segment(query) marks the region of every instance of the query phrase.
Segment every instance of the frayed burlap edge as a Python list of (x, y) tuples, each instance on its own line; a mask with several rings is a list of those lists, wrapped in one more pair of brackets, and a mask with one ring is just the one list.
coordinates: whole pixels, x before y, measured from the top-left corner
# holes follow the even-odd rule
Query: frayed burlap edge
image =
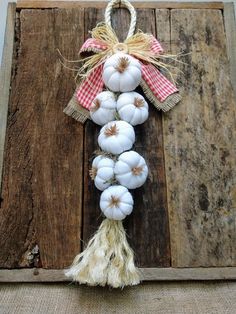
[[(150, 100), (157, 109), (166, 112), (173, 108), (181, 99), (181, 95), (177, 92), (169, 96), (162, 102), (159, 101), (152, 92), (145, 81), (143, 79), (140, 84), (146, 97)], [(83, 124), (84, 124), (87, 119), (90, 119), (90, 115), (88, 110), (84, 108), (78, 103), (77, 97), (77, 93), (75, 90), (75, 92), (68, 104), (63, 111), (64, 113), (73, 118), (77, 121)]]
[(89, 111), (81, 106), (78, 102), (76, 93), (76, 91), (66, 107), (64, 108), (63, 112), (69, 116), (70, 116), (79, 122), (83, 124), (84, 124), (86, 120), (90, 118)]
[(181, 99), (181, 95), (177, 92), (169, 96), (162, 102), (159, 101), (152, 92), (145, 81), (143, 79), (140, 84), (146, 97), (147, 97), (158, 110), (163, 110), (161, 111), (166, 112), (173, 108)]

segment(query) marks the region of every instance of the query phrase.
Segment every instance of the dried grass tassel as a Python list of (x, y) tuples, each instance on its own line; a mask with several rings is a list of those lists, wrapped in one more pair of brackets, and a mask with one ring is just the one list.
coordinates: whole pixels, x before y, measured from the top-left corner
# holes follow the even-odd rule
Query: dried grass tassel
[(137, 285), (140, 281), (140, 276), (139, 271), (134, 264), (134, 254), (127, 241), (125, 230), (121, 221), (105, 219), (102, 223), (97, 231), (89, 242), (86, 248), (83, 252), (76, 256), (70, 269), (66, 271), (66, 276), (82, 284), (87, 284), (93, 286), (98, 285), (103, 286), (108, 285), (114, 288), (122, 288), (129, 285)]

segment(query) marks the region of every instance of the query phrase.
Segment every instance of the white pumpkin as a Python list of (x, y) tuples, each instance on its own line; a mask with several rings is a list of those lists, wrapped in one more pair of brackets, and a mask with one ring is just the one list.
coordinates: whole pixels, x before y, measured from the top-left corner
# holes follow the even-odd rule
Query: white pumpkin
[(123, 219), (132, 212), (133, 208), (133, 204), (134, 204), (132, 195), (130, 193), (126, 187), (119, 185), (113, 185), (115, 186), (111, 186), (102, 192), (100, 200), (100, 206), (101, 210), (108, 219), (118, 220), (122, 220)]
[(116, 180), (122, 185), (128, 188), (129, 189), (134, 189), (139, 187), (143, 185), (147, 178), (148, 174), (148, 168), (145, 161), (143, 157), (136, 152), (134, 151), (127, 151), (129, 152), (125, 152), (119, 156), (118, 160), (115, 165), (114, 171)]
[(139, 94), (136, 92), (125, 92), (127, 93), (123, 93), (118, 97), (117, 104), (117, 110), (121, 120), (124, 120), (134, 126), (140, 124), (141, 124), (147, 120), (148, 116), (148, 105), (143, 96)]
[(106, 60), (104, 64), (103, 70), (103, 74), (102, 76), (105, 84), (111, 91), (118, 92), (125, 92), (134, 90), (140, 83), (141, 79), (141, 65), (139, 61), (131, 56), (120, 52), (121, 53), (116, 53)]
[(104, 151), (115, 155), (123, 152), (130, 149), (133, 145), (135, 140), (135, 133), (133, 128), (131, 125), (124, 121), (112, 121), (103, 126), (98, 137), (98, 143), (101, 149)]
[(95, 185), (98, 189), (102, 191), (104, 190), (111, 185), (112, 181), (114, 177), (114, 168), (115, 162), (110, 158), (100, 155), (94, 159), (92, 164), (92, 168), (90, 171), (90, 175), (94, 181)]
[(93, 121), (94, 122), (99, 125), (104, 125), (110, 121), (114, 120), (115, 119), (116, 109), (116, 101), (114, 93), (113, 93), (109, 91), (104, 91), (100, 93), (99, 93), (94, 100), (90, 108), (90, 116)]

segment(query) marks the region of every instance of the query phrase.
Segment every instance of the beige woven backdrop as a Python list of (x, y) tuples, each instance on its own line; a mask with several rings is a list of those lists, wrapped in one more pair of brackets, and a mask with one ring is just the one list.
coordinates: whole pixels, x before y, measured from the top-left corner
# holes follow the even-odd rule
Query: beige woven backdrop
[(86, 313), (92, 314), (103, 313), (125, 313), (123, 314), (133, 313), (184, 314), (191, 314), (195, 313), (204, 314), (224, 314), (236, 314), (236, 282), (176, 282), (174, 283), (146, 283), (140, 286), (129, 288), (123, 290), (110, 290), (106, 288), (79, 286), (64, 284), (6, 284), (0, 285), (0, 314), (24, 314), (35, 313), (39, 314), (66, 313), (72, 314), (77, 313), (81, 314)]

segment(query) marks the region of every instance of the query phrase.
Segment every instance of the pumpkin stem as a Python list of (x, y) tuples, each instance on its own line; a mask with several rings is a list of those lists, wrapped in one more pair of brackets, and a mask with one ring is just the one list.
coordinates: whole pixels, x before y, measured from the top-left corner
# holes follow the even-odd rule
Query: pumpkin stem
[(99, 100), (99, 99), (96, 98), (93, 102), (92, 107), (91, 105), (90, 111), (94, 112), (99, 109), (101, 104)]
[(110, 136), (116, 135), (118, 132), (118, 130), (116, 124), (115, 124), (110, 127), (108, 127), (106, 128), (104, 133), (107, 137)]
[(117, 181), (114, 177), (104, 182), (104, 184), (105, 184), (109, 183), (110, 185), (117, 184), (119, 183)]
[(136, 97), (134, 100), (134, 106), (137, 106), (135, 107), (140, 108), (144, 106), (144, 100), (140, 98)]
[(143, 167), (136, 167), (132, 168), (132, 171), (133, 175), (137, 176), (141, 174), (143, 170)]
[(101, 155), (105, 157), (107, 157), (115, 161), (117, 161), (117, 157), (113, 155), (110, 153), (105, 152), (99, 149), (98, 149), (94, 151), (94, 155), (96, 156)]
[(118, 207), (120, 202), (120, 199), (114, 196), (111, 196), (110, 203), (109, 202), (109, 207)]
[(126, 57), (121, 57), (119, 60), (118, 64), (115, 68), (119, 73), (123, 73), (127, 68), (129, 66), (129, 62), (130, 63), (128, 58)]
[(92, 167), (89, 171), (89, 174), (92, 180), (94, 180), (97, 174), (97, 168), (96, 167)]

